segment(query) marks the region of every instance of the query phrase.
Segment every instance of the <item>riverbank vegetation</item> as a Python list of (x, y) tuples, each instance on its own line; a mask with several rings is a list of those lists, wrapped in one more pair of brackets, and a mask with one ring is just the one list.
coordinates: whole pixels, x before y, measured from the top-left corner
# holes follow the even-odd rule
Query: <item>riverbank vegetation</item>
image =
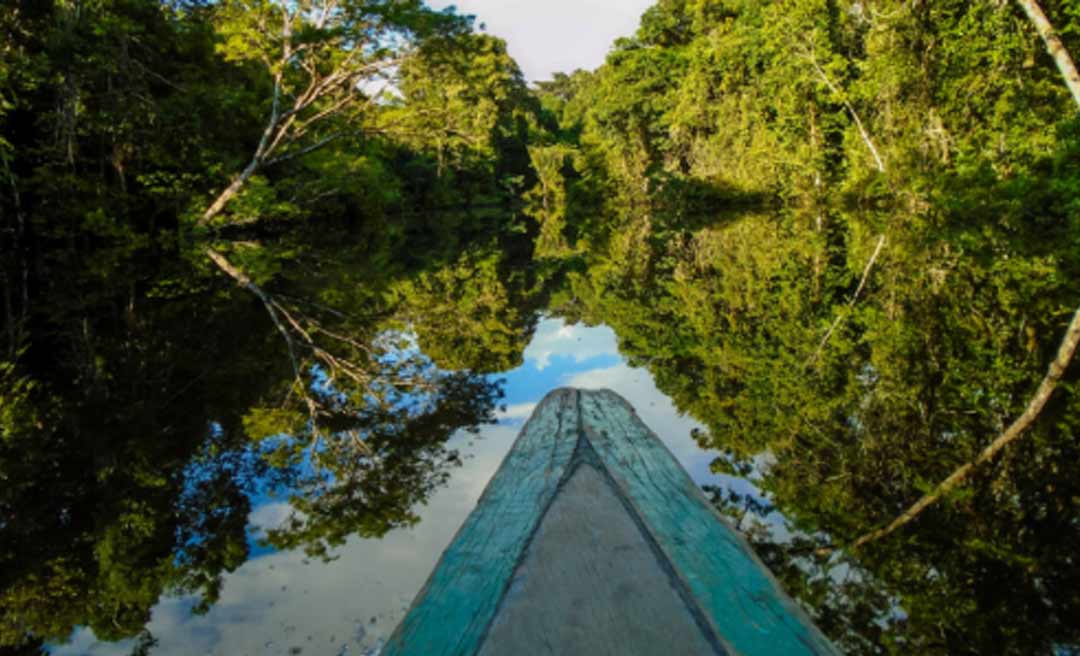
[[(1027, 2), (660, 0), (597, 70), (562, 74), (529, 88), (501, 40), (473, 29), (471, 19), (408, 0), (215, 3), (136, 0), (11, 2), (0, 11), (0, 643), (29, 654), (85, 625), (104, 641), (137, 636), (162, 594), (194, 594), (205, 610), (251, 550), (246, 523), (252, 500), (273, 490), (290, 496), (297, 514), (265, 540), (325, 557), (350, 534), (374, 537), (415, 520), (411, 509), (444, 481), (457, 456), (444, 445), (451, 432), (490, 422), (501, 392), (495, 374), (517, 367), (541, 312), (613, 327), (631, 364), (647, 368), (677, 407), (707, 427), (696, 439), (717, 454), (716, 470), (751, 477), (763, 496), (715, 495), (831, 638), (851, 653), (1045, 653), (1079, 643), (1080, 571), (1077, 370), (1068, 367), (1022, 437), (976, 468), (907, 526), (853, 549), (846, 548), (889, 522), (984, 449), (1024, 413), (1057, 354), (1080, 297), (1080, 112)], [(1041, 3), (1063, 51), (1080, 54), (1080, 5), (1056, 0)]]
[[(0, 397), (0, 645), (34, 652), (46, 641), (64, 641), (76, 626), (90, 626), (103, 641), (136, 636), (162, 594), (195, 594), (203, 610), (216, 600), (222, 575), (246, 561), (252, 545), (246, 526), (252, 499), (276, 490), (289, 494), (297, 513), (292, 522), (265, 538), (279, 548), (302, 547), (319, 556), (351, 535), (377, 536), (416, 520), (412, 508), (443, 480), (456, 457), (443, 446), (451, 432), (491, 420), (499, 385), (465, 369), (475, 364), (459, 353), (488, 313), (506, 313), (481, 301), (454, 322), (429, 320), (421, 289), (448, 305), (471, 289), (498, 290), (509, 238), (521, 223), (506, 217), (517, 189), (531, 182), (525, 141), (538, 126), (538, 106), (500, 40), (473, 32), (469, 17), (429, 10), (421, 2), (177, 3), (118, 0), (8, 3), (0, 12), (0, 285), (3, 334)], [(429, 343), (427, 324), (456, 346), (434, 360), (417, 352), (400, 329), (415, 325), (421, 344)], [(525, 318), (505, 348), (507, 363), (520, 359)], [(468, 271), (437, 286), (441, 269)]]
[[(829, 634), (851, 653), (1045, 653), (1080, 640), (1071, 619), (1078, 611), (1072, 553), (1077, 548), (1077, 376), (1075, 365), (1029, 424), (1025, 412), (1053, 363), (1080, 302), (1075, 283), (1080, 273), (1080, 111), (1021, 3), (912, 2), (705, 2), (661, 1), (644, 16), (637, 35), (618, 42), (602, 69), (561, 77), (540, 89), (583, 167), (567, 171), (566, 184), (598, 189), (603, 220), (587, 215), (564, 230), (584, 240), (565, 303), (575, 316), (614, 327), (631, 362), (648, 368), (676, 405), (708, 426), (698, 443), (724, 452), (716, 469), (753, 476), (768, 501), (718, 494), (717, 503), (735, 515)], [(869, 532), (889, 524), (956, 470), (964, 476), (910, 525), (883, 536)], [(1076, 6), (1065, 2), (1044, 4), (1065, 48), (1080, 53)], [(964, 467), (1021, 417), (1024, 436), (972, 471)], [(701, 198), (729, 207), (766, 200), (753, 212), (699, 212)], [(775, 538), (779, 512), (796, 538)], [(867, 534), (878, 539), (845, 551)]]

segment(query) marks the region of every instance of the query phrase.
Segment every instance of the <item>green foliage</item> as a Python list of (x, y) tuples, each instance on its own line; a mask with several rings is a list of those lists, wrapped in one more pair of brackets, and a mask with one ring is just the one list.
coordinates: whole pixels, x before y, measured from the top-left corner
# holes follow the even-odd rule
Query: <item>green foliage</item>
[[(141, 636), (136, 651), (153, 647), (144, 623), (163, 594), (193, 594), (202, 613), (220, 596), (224, 577), (248, 558), (247, 516), (255, 487), (287, 495), (296, 512), (266, 542), (328, 558), (351, 534), (375, 537), (415, 521), (414, 507), (445, 481), (458, 456), (444, 446), (449, 434), (490, 421), (500, 388), (484, 375), (516, 367), (542, 310), (614, 328), (630, 364), (648, 367), (662, 390), (707, 428), (694, 438), (719, 455), (713, 469), (753, 479), (761, 497), (713, 492), (822, 627), (851, 653), (1032, 653), (1076, 643), (1078, 573), (1077, 373), (1073, 370), (1025, 439), (901, 533), (858, 554), (814, 555), (827, 542), (843, 544), (887, 520), (973, 455), (1020, 412), (1043, 374), (1073, 307), (1080, 268), (1080, 122), (1042, 45), (1015, 3), (660, 0), (598, 70), (560, 75), (530, 91), (501, 39), (469, 32), (470, 20), (411, 0), (342, 1), (323, 21), (313, 2), (158, 3), (144, 0), (15, 3), (0, 9), (0, 648), (34, 651), (84, 625), (108, 641)], [(338, 73), (339, 88), (296, 113), (288, 138), (209, 225), (197, 225), (208, 201), (250, 164), (271, 116), (304, 94), (310, 80)], [(1080, 6), (1064, 0), (1043, 3), (1070, 50), (1080, 52)], [(233, 287), (205, 258), (212, 244), (263, 294)], [(376, 93), (385, 75), (396, 93)]]
[(508, 54), (503, 40), (483, 34), (474, 34), (449, 41), (432, 41), (402, 64), (399, 104), (385, 112), (381, 120), (385, 130), (433, 161), (437, 203), (445, 205), (463, 195), (467, 204), (481, 195), (500, 197), (503, 192), (499, 185), (509, 177), (531, 175), (525, 152), (531, 129), (535, 131), (537, 108), (516, 63)]
[[(12, 3), (0, 9), (0, 652), (37, 650), (45, 642), (62, 642), (83, 625), (104, 641), (143, 636), (135, 651), (150, 651), (153, 639), (143, 632), (151, 609), (164, 595), (193, 595), (200, 613), (218, 600), (225, 576), (248, 559), (247, 520), (255, 487), (293, 496), (300, 523), (272, 534), (275, 545), (323, 553), (352, 534), (379, 535), (413, 520), (412, 509), (442, 483), (456, 459), (443, 445), (452, 433), (490, 420), (499, 386), (478, 375), (443, 373), (389, 334), (405, 322), (405, 302), (387, 291), (404, 279), (437, 278), (461, 244), (428, 229), (442, 219), (405, 211), (431, 204), (415, 173), (430, 159), (436, 133), (405, 139), (381, 127), (411, 109), (408, 102), (386, 104), (354, 86), (373, 67), (386, 73), (405, 52), (454, 60), (466, 98), (453, 107), (460, 114), (470, 102), (487, 102), (481, 121), (461, 127), (485, 143), (455, 162), (454, 175), (470, 184), (443, 187), (443, 203), (460, 204), (529, 174), (525, 140), (532, 125), (531, 98), (501, 41), (469, 34), (470, 19), (411, 0), (341, 1), (320, 25), (313, 2), (200, 3), (105, 0), (98, 2)], [(274, 77), (280, 74), (280, 98), (302, 96), (311, 69), (321, 76), (340, 71), (332, 94), (296, 113), (281, 159), (253, 174), (214, 222), (194, 229), (208, 201), (249, 163), (274, 108)], [(281, 310), (310, 340), (303, 349), (288, 347), (260, 299), (223, 278), (205, 258), (208, 245), (231, 257), (244, 276), (267, 289)], [(509, 361), (521, 340), (490, 320), (480, 326), (508, 343), (496, 357)], [(510, 220), (476, 221), (478, 231), (511, 239)], [(293, 58), (283, 57), (279, 27), (291, 16)], [(514, 312), (510, 320), (522, 335), (534, 315)], [(332, 353), (348, 366), (329, 368), (321, 353)], [(353, 102), (345, 112), (332, 111), (344, 93)], [(325, 148), (305, 150), (332, 135)]]
[(251, 409), (243, 419), (245, 433), (252, 441), (259, 442), (284, 434), (293, 435), (301, 433), (304, 429), (307, 418), (300, 412), (290, 408), (270, 407), (271, 408), (257, 407)]
[(0, 442), (9, 443), (30, 432), (42, 424), (42, 417), (37, 408), (37, 397), (41, 395), (35, 393), (38, 385), (33, 379), (19, 374), (14, 363), (0, 361)]
[[(1076, 549), (1075, 370), (1022, 443), (903, 531), (854, 555), (814, 556), (827, 543), (843, 545), (886, 523), (996, 437), (1021, 412), (1043, 376), (1078, 301), (1072, 282), (1080, 271), (1080, 225), (1076, 220), (1076, 111), (1040, 41), (1015, 3), (795, 2), (663, 1), (646, 12), (636, 37), (618, 42), (602, 68), (540, 85), (545, 108), (557, 117), (562, 142), (578, 148), (584, 170), (537, 187), (530, 195), (536, 205), (585, 180), (601, 191), (602, 215), (570, 212), (564, 227), (570, 291), (559, 294), (571, 318), (612, 326), (630, 363), (648, 368), (679, 409), (706, 424), (696, 441), (718, 453), (715, 471), (752, 476), (765, 501), (717, 496), (719, 506), (741, 518), (763, 557), (841, 646), (852, 653), (1045, 653), (1080, 640), (1069, 618), (1076, 613), (1075, 566), (1057, 556)], [(1045, 3), (1073, 54), (1078, 52), (1075, 2)], [(735, 213), (706, 203), (773, 199), (778, 208)], [(537, 172), (555, 171), (538, 150)], [(538, 255), (552, 239), (540, 233)]]
[(545, 146), (530, 146), (529, 151), (530, 159), (537, 178), (537, 184), (523, 196), (529, 212), (540, 224), (540, 232), (536, 239), (535, 256), (539, 258), (548, 257), (565, 257), (571, 253), (566, 235), (568, 206), (568, 168), (575, 167), (578, 159), (576, 149), (563, 143)]
[[(865, 222), (899, 225), (899, 218), (837, 212), (820, 218), (800, 210), (716, 217), (702, 227), (666, 223), (664, 239), (634, 236), (650, 225), (637, 218), (586, 256), (587, 270), (572, 277), (573, 295), (586, 322), (612, 325), (631, 364), (647, 367), (678, 408), (708, 426), (696, 438), (702, 447), (719, 451), (716, 472), (752, 472), (756, 483), (801, 541), (793, 545), (763, 528), (756, 537), (770, 564), (838, 642), (853, 653), (981, 653), (1007, 641), (1020, 654), (1078, 640), (1073, 626), (1063, 619), (1075, 611), (1074, 568), (1054, 554), (1071, 552), (1080, 536), (1070, 522), (1077, 510), (1073, 391), (1063, 389), (1022, 444), (900, 534), (865, 548), (857, 557), (806, 561), (806, 554), (831, 541), (841, 545), (888, 521), (953, 470), (971, 459), (1023, 410), (1053, 355), (1076, 300), (1068, 281), (1076, 250), (1056, 247), (1053, 258), (1026, 249), (1043, 228), (1031, 226), (1005, 240), (984, 227), (979, 236), (890, 231), (890, 244), (854, 307), (848, 304), (877, 240)], [(824, 585), (844, 575), (845, 568), (854, 568), (857, 585)], [(837, 319), (837, 330), (822, 348), (822, 338)], [(1076, 244), (1072, 231), (1057, 243)], [(993, 609), (975, 601), (995, 598)]]
[(440, 367), (447, 370), (467, 370), (479, 373), (507, 371), (521, 364), (524, 350), (530, 340), (536, 315), (536, 297), (525, 282), (522, 271), (509, 272), (501, 254), (466, 252), (456, 262), (403, 283), (394, 292), (402, 301), (401, 317), (416, 335), (421, 350)]
[(302, 547), (311, 556), (327, 558), (351, 536), (380, 537), (393, 529), (416, 523), (414, 509), (449, 478), (449, 468), (460, 463), (457, 454), (443, 445), (453, 431), (493, 421), (493, 410), (502, 393), (498, 385), (470, 374), (442, 374), (432, 370), (430, 363), (418, 362), (414, 366), (426, 370), (426, 393), (389, 387), (366, 391), (379, 396), (376, 402), (359, 398), (338, 402), (333, 434), (311, 435), (311, 426), (288, 437), (278, 448), (278, 455), (291, 451), (291, 462), (302, 469), (305, 461), (317, 465), (314, 474), (298, 474), (290, 501), (294, 512), (284, 525), (269, 531), (265, 541), (281, 550)]
[[(973, 167), (989, 167), (995, 176), (1009, 177), (1053, 151), (1055, 125), (1072, 114), (1070, 99), (1022, 13), (1013, 3), (986, 4), (950, 3), (913, 7), (901, 2), (878, 2), (846, 8), (830, 0), (764, 3), (705, 0), (660, 2), (646, 13), (636, 37), (620, 41), (598, 72), (564, 77), (539, 87), (566, 130), (579, 125), (581, 144), (598, 154), (604, 172), (620, 183), (610, 191), (640, 205), (649, 199), (639, 189), (660, 190), (674, 178), (700, 182), (722, 193), (762, 192), (809, 200), (837, 194), (865, 197), (903, 189), (895, 200), (917, 208), (929, 202), (933, 187), (925, 182), (946, 175), (964, 175)], [(1074, 52), (1076, 47), (1070, 2), (1050, 6)], [(868, 138), (886, 166), (886, 181), (881, 178)]]

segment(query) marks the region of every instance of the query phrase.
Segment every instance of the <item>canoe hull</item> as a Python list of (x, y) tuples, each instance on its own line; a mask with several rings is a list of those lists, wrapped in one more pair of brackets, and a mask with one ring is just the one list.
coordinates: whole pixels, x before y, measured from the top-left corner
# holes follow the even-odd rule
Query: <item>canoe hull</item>
[(538, 406), (496, 474), (382, 653), (391, 655), (616, 654), (835, 654), (835, 650), (784, 592), (740, 536), (727, 525), (659, 439), (644, 424), (626, 401), (613, 392), (560, 389), (549, 394)]

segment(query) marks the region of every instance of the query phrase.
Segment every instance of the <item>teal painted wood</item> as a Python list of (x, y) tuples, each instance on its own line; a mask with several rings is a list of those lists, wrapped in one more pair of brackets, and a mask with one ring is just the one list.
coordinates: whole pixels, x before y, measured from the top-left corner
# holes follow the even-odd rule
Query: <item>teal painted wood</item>
[(562, 389), (550, 393), (536, 409), (480, 499), (476, 508), (456, 535), (402, 623), (391, 637), (381, 654), (385, 656), (413, 655), (464, 656), (476, 653), (523, 551), (565, 475), (581, 432), (578, 422), (578, 394), (576, 390)]
[(671, 454), (624, 399), (610, 391), (555, 390), (540, 403), (471, 514), (441, 558), (434, 572), (382, 653), (386, 656), (424, 655), (473, 656), (479, 651), (533, 534), (562, 484), (590, 450), (609, 476), (614, 489), (654, 544), (664, 567), (673, 575), (702, 627), (728, 653), (748, 656), (817, 655), (838, 653), (783, 590), (741, 537), (726, 524)]
[(730, 653), (751, 656), (773, 656), (781, 654), (834, 654), (838, 652), (787, 595), (742, 537), (726, 524), (662, 442), (641, 421), (632, 407), (616, 393), (606, 390), (581, 393), (581, 421), (586, 437), (626, 498), (697, 602)]

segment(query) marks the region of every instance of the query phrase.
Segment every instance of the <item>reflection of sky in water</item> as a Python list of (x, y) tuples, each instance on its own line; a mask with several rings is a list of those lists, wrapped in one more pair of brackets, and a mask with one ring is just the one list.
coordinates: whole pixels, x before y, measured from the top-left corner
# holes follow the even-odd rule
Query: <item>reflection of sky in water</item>
[[(709, 472), (711, 455), (698, 449), (689, 435), (696, 422), (677, 413), (670, 400), (658, 391), (648, 371), (630, 368), (618, 354), (614, 332), (605, 327), (566, 326), (557, 319), (541, 322), (520, 368), (499, 376), (506, 380), (506, 409), (497, 425), (483, 427), (480, 436), (456, 435), (450, 445), (463, 453), (464, 464), (418, 513), (422, 521), (414, 527), (395, 531), (378, 540), (352, 539), (336, 552), (338, 559), (330, 563), (307, 560), (301, 552), (276, 552), (264, 549), (253, 550), (253, 559), (226, 578), (220, 601), (204, 617), (191, 616), (192, 599), (166, 599), (155, 607), (149, 629), (160, 644), (151, 651), (156, 656), (183, 654), (370, 654), (392, 632), (450, 540), (473, 506), (537, 402), (555, 387), (611, 388), (625, 397), (699, 483), (717, 483), (720, 479)], [(133, 643), (99, 644), (89, 630), (77, 630), (70, 644), (54, 648), (52, 653), (64, 656), (88, 654), (127, 655)], [(253, 531), (276, 525), (287, 517), (288, 507), (283, 503), (262, 499), (249, 518)]]

